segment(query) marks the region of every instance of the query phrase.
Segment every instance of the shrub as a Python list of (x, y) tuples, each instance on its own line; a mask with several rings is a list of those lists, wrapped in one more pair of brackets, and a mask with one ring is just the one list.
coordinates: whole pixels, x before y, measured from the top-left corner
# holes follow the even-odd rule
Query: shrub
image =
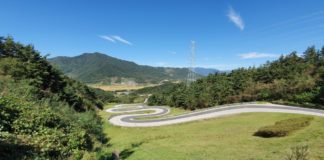
[(292, 146), (290, 153), (286, 155), (285, 160), (307, 160), (311, 159), (309, 157), (309, 147), (306, 145), (301, 145), (293, 147)]
[[(0, 97), (0, 157), (4, 157), (11, 160), (17, 154), (22, 154), (16, 156), (25, 156), (32, 159), (32, 157), (40, 157), (54, 159), (65, 159), (71, 156), (75, 156), (74, 152), (83, 153), (88, 151), (92, 151), (95, 138), (99, 139), (105, 136), (102, 132), (102, 124), (101, 119), (97, 116), (95, 111), (90, 111), (79, 113), (66, 106), (57, 107), (62, 110), (55, 110), (45, 105), (39, 107), (36, 103), (24, 102), (20, 102), (18, 98)], [(68, 110), (71, 112), (63, 112), (63, 110)], [(19, 157), (15, 159), (24, 159)], [(3, 153), (10, 153), (8, 154), (1, 154)]]
[(316, 96), (317, 94), (310, 92), (305, 92), (298, 94), (294, 96), (294, 101), (295, 101), (301, 104), (307, 102), (312, 102), (312, 101)]
[(288, 135), (292, 132), (296, 130), (298, 130), (309, 125), (310, 125), (311, 120), (313, 120), (313, 117), (302, 117), (298, 118), (295, 118), (279, 121), (274, 124), (274, 125), (262, 127), (253, 135), (266, 138), (275, 137), (283, 137)]
[(15, 105), (15, 104), (10, 101), (6, 99), (3, 99), (0, 95), (0, 131), (11, 131), (12, 129), (12, 124), (15, 119), (17, 119), (19, 112), (17, 109), (19, 107)]

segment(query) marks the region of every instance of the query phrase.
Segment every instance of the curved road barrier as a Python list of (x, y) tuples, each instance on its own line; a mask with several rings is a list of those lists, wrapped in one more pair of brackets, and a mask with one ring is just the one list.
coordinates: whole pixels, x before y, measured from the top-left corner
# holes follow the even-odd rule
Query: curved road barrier
[[(223, 116), (243, 113), (258, 112), (266, 112), (287, 113), (300, 114), (324, 117), (324, 110), (296, 107), (283, 105), (269, 104), (244, 103), (242, 104), (226, 105), (214, 107), (202, 110), (194, 111), (193, 112), (179, 115), (155, 119), (145, 119), (139, 120), (142, 118), (152, 118), (158, 116), (166, 115), (170, 112), (169, 108), (161, 106), (147, 106), (143, 104), (127, 104), (117, 105), (114, 107), (106, 110), (107, 112), (114, 113), (119, 113), (123, 115), (116, 115), (109, 118), (109, 122), (114, 125), (118, 126), (131, 127), (148, 127), (168, 125), (189, 122), (198, 120), (207, 119)], [(136, 112), (145, 112), (143, 113), (134, 113)], [(149, 113), (144, 113), (149, 111)]]

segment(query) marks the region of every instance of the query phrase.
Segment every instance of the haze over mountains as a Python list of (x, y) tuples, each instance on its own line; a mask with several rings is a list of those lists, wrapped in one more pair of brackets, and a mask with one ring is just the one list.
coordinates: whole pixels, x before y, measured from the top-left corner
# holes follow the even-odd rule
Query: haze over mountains
[[(157, 83), (163, 80), (184, 80), (187, 78), (188, 70), (187, 68), (160, 67), (155, 67), (144, 65), (139, 65), (133, 62), (123, 60), (112, 57), (105, 54), (99, 53), (85, 53), (79, 56), (71, 57), (55, 57), (48, 60), (56, 66), (67, 75), (75, 79), (88, 83), (99, 83), (101, 82), (110, 84), (111, 83), (131, 82), (140, 83)], [(220, 72), (216, 69), (196, 68), (197, 76), (199, 77), (208, 75), (210, 73)]]
[(216, 69), (210, 68), (208, 68), (196, 67), (194, 71), (199, 74), (203, 76), (208, 76), (210, 74), (214, 74), (219, 72), (223, 72), (221, 71)]

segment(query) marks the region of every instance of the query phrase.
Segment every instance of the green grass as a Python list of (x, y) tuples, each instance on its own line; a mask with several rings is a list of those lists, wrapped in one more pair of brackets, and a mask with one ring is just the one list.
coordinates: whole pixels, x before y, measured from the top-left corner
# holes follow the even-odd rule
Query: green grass
[[(217, 159), (226, 160), (230, 159), (237, 160), (266, 160), (283, 159), (291, 147), (300, 144), (305, 144), (309, 145), (312, 159), (324, 159), (324, 118), (315, 117), (310, 126), (301, 130), (295, 132), (287, 137), (279, 138), (261, 138), (252, 135), (262, 126), (271, 125), (277, 121), (291, 118), (302, 117), (302, 115), (275, 113), (248, 113), (243, 114), (181, 124), (168, 126), (148, 128), (129, 128), (113, 126), (109, 123), (105, 123), (105, 132), (111, 139), (111, 147), (107, 148), (107, 152), (115, 150), (122, 151), (125, 158), (129, 160), (144, 160), (148, 159), (161, 160), (169, 159), (182, 160), (213, 160)], [(101, 116), (106, 117), (110, 115), (109, 113), (101, 112)]]

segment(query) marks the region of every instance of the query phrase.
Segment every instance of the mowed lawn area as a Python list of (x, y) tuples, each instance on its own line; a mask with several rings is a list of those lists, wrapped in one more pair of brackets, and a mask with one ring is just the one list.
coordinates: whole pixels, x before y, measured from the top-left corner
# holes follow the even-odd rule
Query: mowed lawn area
[[(100, 115), (105, 119), (105, 133), (111, 138), (110, 143), (112, 146), (106, 149), (110, 151), (117, 150), (121, 152), (123, 157), (128, 160), (164, 160), (168, 159), (177, 160), (266, 160), (279, 160), (284, 159), (286, 154), (289, 153), (291, 147), (298, 145), (305, 144), (309, 146), (311, 159), (320, 160), (324, 160), (324, 118), (317, 117), (312, 121), (311, 125), (301, 130), (295, 132), (287, 137), (279, 138), (261, 138), (253, 136), (254, 132), (258, 130), (260, 127), (274, 124), (277, 121), (290, 118), (300, 117), (304, 115), (276, 113), (248, 113), (217, 118), (175, 125), (149, 128), (129, 128), (113, 126), (106, 119), (112, 114), (101, 111)], [(182, 112), (178, 110), (175, 112), (179, 113)], [(108, 109), (111, 105), (105, 107)]]

